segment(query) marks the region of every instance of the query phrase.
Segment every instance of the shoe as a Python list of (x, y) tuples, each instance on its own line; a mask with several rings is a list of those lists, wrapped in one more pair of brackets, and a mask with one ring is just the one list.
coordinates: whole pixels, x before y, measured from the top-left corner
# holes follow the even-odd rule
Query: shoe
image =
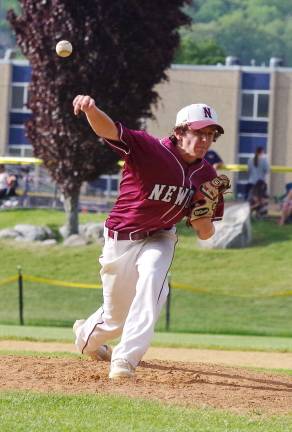
[(125, 359), (116, 359), (112, 361), (109, 376), (110, 379), (124, 378), (128, 378), (133, 377), (135, 372), (135, 368)]
[(100, 345), (94, 352), (90, 352), (86, 353), (91, 359), (98, 361), (104, 361), (109, 362), (111, 361), (112, 351), (111, 347), (107, 345)]

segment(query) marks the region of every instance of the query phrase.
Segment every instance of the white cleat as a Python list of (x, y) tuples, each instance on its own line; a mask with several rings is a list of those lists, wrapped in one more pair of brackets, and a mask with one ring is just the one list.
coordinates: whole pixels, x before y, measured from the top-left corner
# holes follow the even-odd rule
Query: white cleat
[(130, 378), (134, 376), (135, 370), (135, 368), (125, 359), (116, 359), (112, 361), (109, 376), (110, 379), (126, 378)]

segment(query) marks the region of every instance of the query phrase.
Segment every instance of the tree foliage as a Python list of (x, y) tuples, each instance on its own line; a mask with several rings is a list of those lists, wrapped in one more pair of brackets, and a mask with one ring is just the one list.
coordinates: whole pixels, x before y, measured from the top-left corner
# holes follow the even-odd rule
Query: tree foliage
[(186, 37), (183, 37), (179, 48), (176, 54), (175, 59), (175, 63), (182, 64), (212, 65), (224, 62), (225, 56), (225, 52), (217, 43), (214, 39), (207, 39), (200, 42), (197, 42), (195, 38), (188, 34)]
[[(120, 119), (132, 127), (138, 127), (141, 118), (150, 116), (150, 105), (156, 101), (157, 95), (152, 87), (166, 77), (164, 72), (171, 62), (174, 51), (179, 42), (178, 27), (189, 21), (180, 9), (184, 0), (161, 1), (158, 3), (154, 0), (142, 4), (133, 0), (93, 0), (81, 2), (72, 2), (72, 0), (20, 0), (21, 13), (18, 17), (12, 10), (8, 14), (8, 18), (16, 34), (17, 42), (23, 53), (29, 59), (32, 69), (32, 80), (29, 105), (33, 113), (32, 119), (28, 124), (28, 136), (33, 145), (35, 154), (42, 159), (56, 181), (69, 193), (85, 180), (89, 180), (114, 167), (115, 160), (111, 152), (103, 145), (96, 146), (96, 136), (90, 131), (84, 117), (76, 121), (72, 111), (72, 100), (78, 94), (90, 94), (104, 110), (115, 119)], [(66, 59), (57, 57), (55, 53), (56, 42), (62, 39), (69, 39), (75, 48), (72, 56)]]
[(182, 41), (183, 45), (184, 39), (190, 36), (196, 40), (198, 45), (204, 44), (206, 40), (213, 39), (216, 43), (228, 55), (238, 56), (243, 64), (249, 64), (253, 58), (257, 64), (268, 64), (270, 57), (282, 57), (286, 65), (292, 66), (292, 17), (291, 0), (193, 0), (191, 5), (186, 9), (187, 13), (192, 17), (193, 24), (190, 28), (183, 32)]
[[(179, 41), (178, 27), (186, 24), (190, 20), (180, 9), (188, 0), (168, 0), (140, 2), (133, 0), (87, 0), (76, 2), (69, 0), (20, 0), (21, 11), (19, 15), (10, 10), (7, 17), (15, 32), (17, 43), (32, 66), (29, 107), (32, 111), (32, 118), (27, 125), (27, 134), (33, 146), (35, 155), (43, 160), (46, 167), (68, 197), (79, 192), (82, 182), (90, 180), (114, 168), (117, 160), (112, 151), (102, 142), (96, 145), (98, 139), (91, 130), (83, 114), (78, 120), (73, 116), (72, 101), (77, 94), (90, 94), (96, 101), (99, 106), (115, 119), (119, 119), (132, 128), (139, 127), (142, 118), (151, 117), (150, 105), (156, 102), (158, 96), (152, 87), (166, 78), (165, 70), (170, 64)], [(66, 59), (58, 57), (55, 52), (55, 44), (62, 39), (70, 40), (74, 48), (73, 54)]]

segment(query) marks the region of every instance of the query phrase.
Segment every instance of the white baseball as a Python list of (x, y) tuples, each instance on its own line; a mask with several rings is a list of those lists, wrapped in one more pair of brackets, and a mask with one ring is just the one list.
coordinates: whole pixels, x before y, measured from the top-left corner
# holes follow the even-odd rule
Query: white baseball
[(56, 52), (58, 56), (62, 57), (66, 57), (70, 56), (73, 50), (72, 44), (68, 41), (66, 40), (62, 40), (58, 42), (56, 46)]

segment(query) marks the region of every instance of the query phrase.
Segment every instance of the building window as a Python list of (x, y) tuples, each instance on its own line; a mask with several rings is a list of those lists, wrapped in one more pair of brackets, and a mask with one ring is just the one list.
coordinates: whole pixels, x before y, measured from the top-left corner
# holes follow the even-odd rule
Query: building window
[(260, 118), (266, 118), (268, 117), (269, 105), (269, 95), (267, 94), (258, 94), (257, 113), (257, 117)]
[(241, 119), (267, 119), (269, 114), (269, 92), (264, 92), (266, 93), (255, 91), (242, 91), (241, 108)]
[(252, 94), (247, 94), (243, 93), (242, 96), (242, 106), (241, 115), (245, 117), (253, 117), (254, 101), (254, 95)]
[(20, 146), (13, 145), (15, 146), (10, 146), (8, 151), (9, 155), (8, 153), (9, 156), (18, 157), (32, 157), (33, 155), (33, 151), (32, 146), (26, 145), (18, 145)]
[(26, 83), (13, 83), (12, 85), (11, 106), (11, 111), (29, 111), (27, 107), (28, 97), (29, 97), (28, 84)]

